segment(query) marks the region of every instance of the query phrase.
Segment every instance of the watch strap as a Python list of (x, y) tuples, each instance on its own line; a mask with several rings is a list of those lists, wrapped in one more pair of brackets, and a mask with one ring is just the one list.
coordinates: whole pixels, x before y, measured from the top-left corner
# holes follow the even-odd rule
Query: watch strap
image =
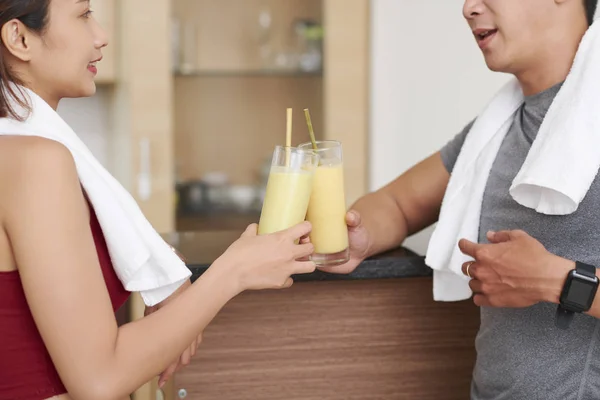
[(596, 276), (596, 268), (595, 266), (576, 261), (576, 271), (581, 274), (591, 278), (595, 278)]
[(555, 322), (556, 326), (560, 329), (564, 330), (568, 329), (574, 317), (574, 312), (566, 309), (560, 303), (557, 308)]

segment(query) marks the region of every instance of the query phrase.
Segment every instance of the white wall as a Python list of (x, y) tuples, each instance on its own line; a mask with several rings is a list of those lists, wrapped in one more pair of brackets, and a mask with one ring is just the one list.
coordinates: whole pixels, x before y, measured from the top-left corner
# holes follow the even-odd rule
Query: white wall
[[(506, 75), (493, 73), (488, 70), (467, 24), (462, 15), (463, 0), (372, 0), (371, 21), (371, 91), (370, 151), (369, 176), (371, 190), (376, 190), (395, 178), (416, 163), (439, 149), (477, 115), (493, 94), (507, 79)], [(424, 255), (431, 232), (430, 229), (407, 240), (406, 245)]]
[(98, 87), (96, 95), (89, 98), (64, 99), (59, 103), (58, 112), (63, 118), (79, 136), (102, 165), (108, 168), (109, 159), (110, 117), (109, 98), (110, 94), (110, 90), (104, 87)]

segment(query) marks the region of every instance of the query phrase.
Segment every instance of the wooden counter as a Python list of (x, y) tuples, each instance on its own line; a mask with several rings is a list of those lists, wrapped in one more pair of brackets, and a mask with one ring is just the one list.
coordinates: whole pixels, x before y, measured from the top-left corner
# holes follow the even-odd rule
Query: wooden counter
[(204, 341), (191, 365), (179, 372), (167, 389), (168, 398), (176, 399), (185, 392), (185, 399), (251, 400), (328, 400), (427, 399), (458, 400), (468, 399), (471, 375), (475, 356), (473, 344), (479, 321), (479, 311), (470, 301), (458, 303), (437, 303), (432, 300), (430, 276), (392, 279), (299, 282), (289, 290), (244, 293), (227, 305), (205, 332)]

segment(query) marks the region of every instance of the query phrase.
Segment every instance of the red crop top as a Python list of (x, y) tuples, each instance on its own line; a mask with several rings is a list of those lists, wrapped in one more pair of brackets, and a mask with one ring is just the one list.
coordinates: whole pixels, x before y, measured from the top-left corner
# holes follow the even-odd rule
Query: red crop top
[[(55, 368), (48, 352), (38, 331), (26, 300), (18, 271), (0, 272), (0, 400), (40, 400), (67, 393)], [(90, 205), (90, 224), (100, 264), (108, 291), (115, 311), (123, 305), (129, 297), (129, 293), (124, 289), (113, 268), (106, 243), (100, 225), (94, 212)]]

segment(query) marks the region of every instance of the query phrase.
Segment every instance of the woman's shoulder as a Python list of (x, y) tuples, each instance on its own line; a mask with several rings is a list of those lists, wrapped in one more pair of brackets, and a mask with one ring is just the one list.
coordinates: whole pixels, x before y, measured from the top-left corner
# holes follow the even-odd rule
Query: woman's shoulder
[(59, 168), (74, 168), (74, 160), (69, 150), (62, 144), (53, 140), (37, 136), (22, 136), (0, 135), (0, 171), (10, 172), (10, 175), (18, 175), (19, 171), (31, 172), (38, 170), (42, 170), (50, 166), (54, 169)]
[(38, 156), (53, 157), (63, 157), (68, 156), (72, 158), (68, 149), (61, 143), (54, 140), (38, 136), (6, 135), (0, 135), (0, 152), (4, 154), (7, 157), (18, 157), (24, 155), (28, 157), (32, 153)]
[[(30, 194), (42, 192), (57, 182), (63, 179), (71, 179), (76, 176), (75, 162), (69, 150), (59, 142), (36, 136), (18, 136), (0, 135), (0, 193), (9, 193), (16, 194), (24, 189)], [(5, 197), (0, 194), (0, 198)]]

